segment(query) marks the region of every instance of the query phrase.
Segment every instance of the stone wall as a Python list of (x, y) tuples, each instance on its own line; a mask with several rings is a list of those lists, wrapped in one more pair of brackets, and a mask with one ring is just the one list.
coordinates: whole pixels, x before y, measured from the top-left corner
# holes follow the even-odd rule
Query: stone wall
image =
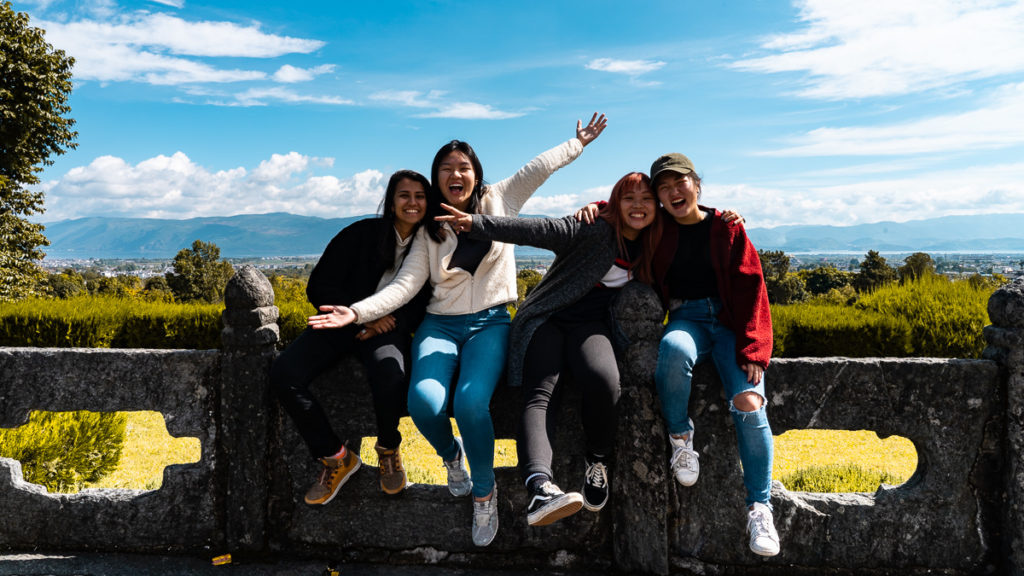
[[(50, 495), (21, 481), (18, 463), (0, 459), (0, 550), (126, 550), (148, 552), (283, 554), (389, 563), (612, 569), (659, 574), (1021, 574), (1024, 537), (1024, 468), (1019, 461), (1024, 445), (1024, 336), (1024, 284), (1017, 282), (993, 296), (986, 360), (816, 358), (775, 360), (768, 372), (769, 413), (775, 434), (791, 429), (864, 429), (909, 438), (918, 450), (919, 469), (907, 483), (868, 494), (791, 493), (776, 482), (772, 498), (784, 551), (774, 559), (757, 558), (746, 549), (742, 484), (732, 423), (713, 368), (699, 367), (691, 407), (702, 474), (697, 486), (685, 489), (670, 481), (666, 438), (651, 380), (660, 329), (661, 311), (649, 290), (634, 285), (624, 295), (619, 313), (633, 341), (622, 362), (623, 392), (611, 504), (599, 514), (584, 511), (549, 527), (531, 528), (525, 523), (525, 495), (515, 469), (497, 469), (501, 530), (491, 547), (476, 549), (469, 538), (470, 501), (451, 497), (444, 486), (415, 485), (398, 497), (386, 497), (376, 487), (376, 469), (362, 469), (327, 507), (308, 507), (300, 499), (317, 469), (290, 422), (267, 396), (267, 372), (276, 339), (276, 315), (268, 282), (254, 268), (241, 268), (228, 292), (223, 351), (133, 351), (0, 349), (0, 427), (22, 424), (29, 410), (158, 410), (166, 416), (171, 435), (201, 438), (202, 461), (167, 469), (163, 488), (154, 492), (86, 491), (77, 495)], [(346, 359), (313, 385), (343, 437), (353, 445), (375, 432), (364, 371), (355, 359)], [(570, 387), (564, 399), (556, 445), (556, 480), (568, 490), (582, 483), (583, 463), (578, 394)], [(518, 392), (501, 385), (491, 405), (498, 438), (514, 438)]]

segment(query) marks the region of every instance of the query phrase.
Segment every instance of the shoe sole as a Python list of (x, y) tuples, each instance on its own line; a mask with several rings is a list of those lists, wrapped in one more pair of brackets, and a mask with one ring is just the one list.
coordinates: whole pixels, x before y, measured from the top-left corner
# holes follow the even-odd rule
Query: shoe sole
[(341, 480), (333, 492), (328, 498), (321, 502), (309, 502), (307, 499), (306, 503), (310, 505), (325, 505), (331, 502), (340, 491), (341, 487), (361, 468), (362, 464), (361, 460), (357, 457), (356, 463), (352, 470), (344, 477)]
[(571, 493), (558, 497), (536, 511), (527, 515), (528, 524), (531, 526), (545, 526), (576, 513), (584, 506), (583, 497), (577, 493)]
[(404, 480), (402, 485), (396, 489), (389, 490), (381, 484), (381, 488), (382, 492), (388, 495), (397, 495), (403, 492), (407, 487), (409, 485), (407, 476), (403, 473)]
[(595, 505), (596, 504), (590, 504), (584, 497), (583, 507), (592, 512), (598, 512), (603, 509), (603, 508), (607, 503), (608, 499), (607, 498), (599, 504)]
[(687, 483), (682, 480), (678, 478), (678, 476), (673, 475), (677, 483), (685, 487), (690, 487), (694, 486), (697, 482), (697, 478), (694, 478), (691, 482)]
[(779, 554), (779, 551), (760, 551), (755, 549), (751, 547), (751, 551), (757, 555), (764, 557), (773, 557)]

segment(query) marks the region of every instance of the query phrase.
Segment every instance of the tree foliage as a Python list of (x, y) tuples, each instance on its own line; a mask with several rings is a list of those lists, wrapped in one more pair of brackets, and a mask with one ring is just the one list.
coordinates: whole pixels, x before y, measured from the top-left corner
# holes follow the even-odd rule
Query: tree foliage
[(806, 296), (804, 281), (797, 275), (790, 272), (790, 257), (781, 251), (768, 251), (758, 250), (760, 260), (769, 299), (770, 303), (781, 304), (787, 304), (803, 300)]
[(860, 269), (854, 281), (854, 285), (858, 292), (870, 292), (895, 280), (897, 271), (887, 264), (887, 260), (874, 250), (870, 250), (860, 265)]
[(838, 290), (850, 285), (853, 281), (854, 275), (848, 272), (842, 271), (838, 269), (833, 265), (828, 265), (820, 266), (811, 270), (803, 270), (798, 274), (804, 282), (807, 291), (814, 295), (823, 295), (828, 293), (833, 290)]
[(234, 271), (232, 265), (225, 260), (220, 260), (220, 249), (213, 243), (207, 243), (197, 239), (190, 248), (179, 251), (173, 261), (174, 272), (166, 274), (167, 283), (177, 300), (183, 302), (217, 302), (222, 300), (225, 288)]
[(531, 269), (523, 269), (518, 271), (516, 279), (517, 287), (517, 296), (518, 298), (517, 305), (522, 303), (536, 285), (540, 282), (543, 277), (539, 272)]
[(935, 262), (929, 254), (922, 252), (916, 252), (905, 258), (903, 266), (899, 267), (898, 272), (899, 281), (902, 283), (918, 279), (926, 275), (934, 274), (936, 267)]
[(44, 192), (26, 188), (38, 183), (42, 167), (53, 163), (52, 157), (76, 147), (73, 119), (69, 118), (68, 98), (72, 89), (71, 70), (74, 61), (61, 50), (56, 50), (44, 40), (44, 31), (30, 26), (27, 14), (14, 11), (10, 2), (1, 2), (0, 7), (0, 301), (20, 299), (30, 294), (46, 277), (36, 262), (45, 255), (39, 248), (49, 244), (43, 233), (44, 228), (41, 224), (29, 222), (26, 217), (43, 212)]

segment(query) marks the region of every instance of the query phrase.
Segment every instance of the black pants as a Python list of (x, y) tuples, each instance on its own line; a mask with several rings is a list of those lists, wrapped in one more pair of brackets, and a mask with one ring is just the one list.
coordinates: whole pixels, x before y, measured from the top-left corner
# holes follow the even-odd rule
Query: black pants
[(543, 473), (553, 478), (551, 438), (557, 418), (549, 409), (556, 394), (563, 369), (568, 369), (582, 394), (582, 418), (588, 454), (610, 457), (614, 447), (617, 424), (617, 405), (620, 395), (619, 373), (607, 323), (603, 321), (593, 321), (581, 323), (565, 323), (549, 320), (537, 329), (528, 346), (524, 363), (523, 385), (525, 390), (524, 407), (521, 418), (517, 450), (521, 473), (524, 479), (535, 473)]
[[(359, 327), (349, 326), (340, 329), (306, 330), (280, 354), (272, 366), (270, 380), (272, 389), (295, 424), (313, 456), (317, 458), (333, 455), (341, 449), (342, 441), (334, 431), (322, 407), (308, 388), (313, 380), (336, 363), (345, 354), (355, 352), (367, 369), (377, 422), (378, 444), (388, 449), (398, 447), (402, 439), (398, 429), (399, 420), (405, 412), (408, 387), (407, 361), (411, 339), (408, 328), (400, 325), (393, 330), (365, 341), (358, 341), (354, 337)], [(363, 393), (360, 389), (351, 393)]]

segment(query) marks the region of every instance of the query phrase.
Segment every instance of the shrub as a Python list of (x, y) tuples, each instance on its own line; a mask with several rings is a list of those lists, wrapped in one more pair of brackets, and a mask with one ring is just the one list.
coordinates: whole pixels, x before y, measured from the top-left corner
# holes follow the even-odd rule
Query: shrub
[(907, 479), (896, 477), (888, 472), (864, 468), (853, 464), (828, 466), (814, 466), (798, 470), (779, 479), (787, 490), (810, 492), (875, 492), (880, 484), (897, 485), (902, 484)]
[(31, 299), (7, 305), (0, 314), (0, 346), (195, 349), (220, 348), (220, 321), (221, 305), (194, 304), (176, 304), (126, 299), (107, 296), (78, 296), (67, 300)]
[(0, 456), (21, 461), (24, 479), (28, 482), (44, 486), (51, 492), (78, 492), (85, 484), (97, 481), (114, 470), (120, 461), (125, 432), (126, 419), (123, 413), (101, 413), (79, 411), (75, 412), (33, 412), (27, 424), (15, 429), (0, 429)]

